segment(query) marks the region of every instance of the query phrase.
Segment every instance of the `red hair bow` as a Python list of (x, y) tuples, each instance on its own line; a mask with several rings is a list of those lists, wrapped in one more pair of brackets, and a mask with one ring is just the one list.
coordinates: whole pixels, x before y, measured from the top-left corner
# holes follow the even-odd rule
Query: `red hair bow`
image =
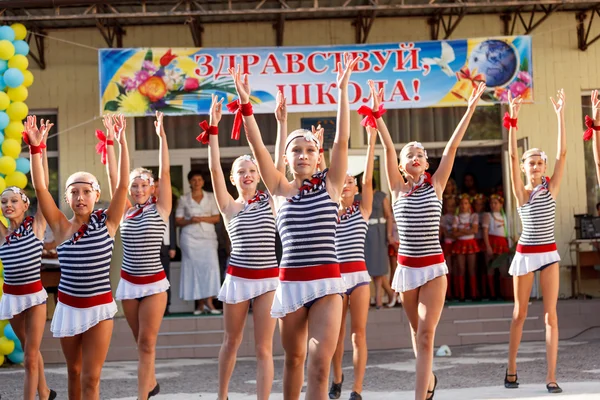
[(511, 127), (516, 128), (517, 128), (517, 118), (511, 118), (509, 113), (507, 112), (506, 112), (503, 119), (503, 125), (506, 129), (510, 129)]
[(249, 103), (244, 104), (240, 104), (239, 98), (236, 100), (226, 105), (229, 112), (235, 114), (231, 137), (232, 139), (236, 140), (240, 140), (240, 133), (242, 122), (242, 116), (249, 116), (253, 114), (252, 105)]
[(209, 135), (218, 135), (218, 127), (214, 126), (209, 126), (208, 121), (204, 120), (199, 123), (200, 128), (203, 130), (201, 134), (196, 137), (197, 141), (202, 143), (203, 144), (208, 144), (209, 142)]
[(43, 142), (38, 145), (39, 146), (34, 146), (30, 144), (29, 138), (26, 132), (22, 132), (23, 141), (29, 146), (30, 150), (30, 154), (35, 154), (42, 153), (42, 150), (47, 147), (46, 146)]
[(586, 114), (585, 120), (585, 124), (587, 128), (585, 132), (583, 137), (584, 141), (589, 141), (593, 136), (594, 131), (600, 131), (600, 126), (594, 126), (594, 119), (593, 119), (587, 115)]
[(361, 106), (357, 111), (359, 115), (365, 116), (365, 118), (361, 121), (361, 125), (365, 127), (371, 127), (377, 129), (377, 124), (376, 120), (382, 116), (386, 111), (384, 108), (383, 104), (380, 104), (378, 110), (374, 112), (371, 108), (365, 105)]
[(96, 145), (96, 152), (101, 155), (101, 162), (105, 165), (107, 161), (107, 146), (109, 145), (113, 145), (115, 141), (111, 140), (107, 140), (106, 136), (104, 134), (101, 130), (96, 130), (96, 136), (99, 140), (99, 141)]

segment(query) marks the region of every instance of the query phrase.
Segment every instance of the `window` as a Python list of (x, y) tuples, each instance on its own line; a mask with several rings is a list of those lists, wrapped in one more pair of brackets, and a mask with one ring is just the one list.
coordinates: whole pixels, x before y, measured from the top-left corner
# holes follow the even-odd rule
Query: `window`
[[(164, 123), (170, 149), (181, 149), (202, 148), (202, 144), (195, 140), (200, 133), (199, 122), (203, 120), (209, 120), (209, 116), (188, 115), (186, 116), (168, 116), (164, 119)], [(136, 150), (158, 150), (159, 146), (159, 141), (154, 128), (155, 117), (139, 117), (135, 119), (135, 144)], [(223, 147), (236, 147), (249, 146), (242, 129), (239, 141), (231, 139), (230, 133), (233, 125), (234, 115), (223, 115), (219, 125), (219, 145)], [(272, 114), (255, 114), (256, 121), (260, 128), (263, 140), (266, 145), (274, 145), (276, 138), (276, 130), (277, 124), (276, 120)]]

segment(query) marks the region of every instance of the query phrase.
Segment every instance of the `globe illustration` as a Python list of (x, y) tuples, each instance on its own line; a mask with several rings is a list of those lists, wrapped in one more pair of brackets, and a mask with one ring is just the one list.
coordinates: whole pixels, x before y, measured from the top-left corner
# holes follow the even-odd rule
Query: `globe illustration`
[(518, 65), (517, 54), (513, 47), (501, 40), (486, 40), (475, 47), (470, 56), (468, 62), (469, 69), (473, 71), (476, 67), (478, 73), (482, 73), (486, 79), (486, 85), (489, 87), (503, 86), (511, 81), (517, 71)]

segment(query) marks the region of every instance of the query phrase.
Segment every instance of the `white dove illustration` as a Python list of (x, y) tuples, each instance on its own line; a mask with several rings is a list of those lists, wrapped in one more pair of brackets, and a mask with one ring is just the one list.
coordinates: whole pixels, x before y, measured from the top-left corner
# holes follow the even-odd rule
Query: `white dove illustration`
[(442, 72), (449, 76), (454, 76), (454, 73), (448, 64), (452, 63), (455, 59), (454, 51), (450, 45), (446, 42), (441, 42), (441, 57), (428, 58), (426, 57), (422, 59), (423, 64), (434, 65), (439, 66)]

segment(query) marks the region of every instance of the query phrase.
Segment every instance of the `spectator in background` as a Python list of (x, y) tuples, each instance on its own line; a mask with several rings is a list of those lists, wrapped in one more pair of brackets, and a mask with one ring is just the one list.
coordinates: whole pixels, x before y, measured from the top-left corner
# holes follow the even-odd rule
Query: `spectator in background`
[(477, 183), (474, 175), (470, 173), (466, 173), (463, 178), (463, 184), (461, 193), (466, 194), (467, 194), (471, 197), (473, 197), (477, 195), (479, 191)]
[(213, 306), (213, 298), (217, 296), (220, 288), (220, 280), (217, 236), (215, 226), (220, 220), (220, 214), (213, 193), (203, 191), (205, 180), (199, 171), (190, 171), (188, 178), (192, 191), (180, 198), (176, 213), (176, 224), (182, 228), (180, 234), (180, 246), (182, 253), (180, 288), (180, 295), (183, 300), (188, 301), (195, 300), (195, 308), (194, 315), (199, 315), (204, 313), (215, 314), (222, 314)]
[[(170, 281), (170, 261), (175, 258), (176, 254), (177, 244), (176, 227), (175, 216), (178, 198), (172, 193), (172, 209), (167, 222), (167, 228), (164, 235), (160, 253), (160, 258), (168, 280)], [(154, 178), (155, 186), (155, 198), (160, 196), (159, 184), (160, 177), (158, 176)], [(171, 302), (171, 289), (169, 288), (167, 292), (168, 296), (167, 306), (165, 310), (165, 315), (170, 315), (169, 307)]]
[(597, 215), (600, 216), (600, 202), (596, 204), (596, 207)]
[[(390, 286), (388, 250), (387, 233), (386, 224), (394, 224), (394, 219), (391, 204), (385, 193), (381, 191), (375, 191), (373, 197), (373, 202), (371, 215), (369, 221), (369, 227), (367, 233), (365, 248), (365, 257), (368, 271), (373, 280), (375, 288), (375, 302), (376, 308), (380, 308), (382, 304), (383, 290), (388, 294), (388, 307), (393, 307), (397, 300), (396, 295)], [(375, 188), (375, 179), (372, 184)]]

